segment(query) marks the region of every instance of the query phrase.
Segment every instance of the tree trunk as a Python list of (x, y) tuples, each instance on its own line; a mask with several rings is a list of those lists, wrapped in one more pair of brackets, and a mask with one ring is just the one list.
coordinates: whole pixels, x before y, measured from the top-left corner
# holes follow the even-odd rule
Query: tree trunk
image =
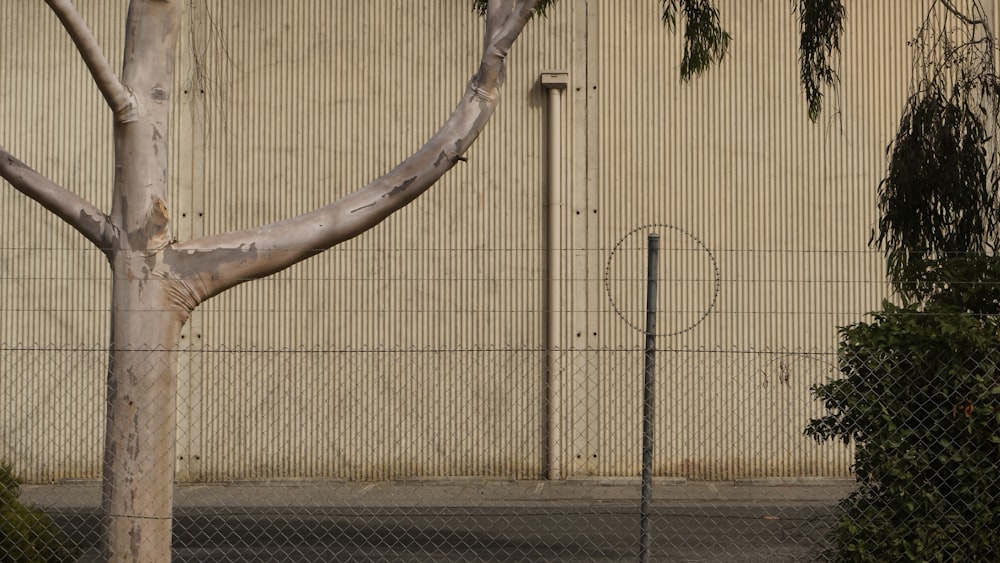
[(107, 410), (102, 505), (105, 516), (105, 561), (158, 562), (170, 560), (173, 476), (174, 470), (176, 383), (175, 371), (176, 348), (183, 323), (182, 317), (162, 308), (164, 292), (158, 281), (133, 277), (141, 263), (120, 258), (115, 265), (111, 342), (107, 386)]
[(172, 241), (166, 204), (168, 185), (168, 127), (181, 5), (178, 0), (133, 0), (128, 8), (122, 82), (132, 95), (133, 110), (115, 124), (115, 175), (110, 219), (117, 232), (108, 255), (113, 273), (110, 352), (107, 388), (107, 412), (102, 503), (105, 516), (105, 560), (144, 563), (170, 561), (172, 494), (174, 470), (176, 381), (174, 361), (181, 328), (195, 304), (180, 297), (169, 267), (162, 262), (163, 251)]

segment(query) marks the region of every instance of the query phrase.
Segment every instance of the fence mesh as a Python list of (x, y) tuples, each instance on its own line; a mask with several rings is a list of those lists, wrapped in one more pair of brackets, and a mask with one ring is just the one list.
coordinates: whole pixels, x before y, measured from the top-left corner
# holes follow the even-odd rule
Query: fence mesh
[[(545, 381), (539, 374), (547, 352), (539, 349), (198, 350), (177, 353), (178, 392), (172, 551), (176, 561), (582, 560), (586, 561), (636, 560), (638, 553), (642, 350), (636, 349), (560, 351), (565, 401), (549, 421)], [(858, 398), (845, 392), (854, 409), (881, 409), (885, 416), (853, 419), (857, 443), (897, 448), (890, 462), (911, 473), (900, 510), (911, 510), (935, 494), (935, 510), (921, 526), (959, 537), (966, 533), (996, 534), (1000, 455), (996, 349), (953, 357), (879, 350), (841, 349), (841, 354), (780, 351), (660, 350), (652, 515), (652, 560), (817, 560), (836, 542), (850, 541), (850, 530), (872, 530), (872, 519), (894, 520), (892, 502), (877, 511), (878, 499), (905, 477), (870, 468), (864, 476), (851, 474), (853, 448), (838, 442), (822, 444), (803, 434), (809, 422), (835, 412), (809, 396), (811, 388), (842, 378), (858, 378), (872, 395)], [(5, 366), (2, 456), (25, 481), (17, 498), (49, 516), (58, 532), (37, 536), (39, 553), (62, 542), (82, 561), (99, 560), (102, 530), (101, 475), (105, 354), (100, 348), (0, 348), (0, 363)], [(547, 432), (558, 431), (563, 479), (550, 480)], [(910, 391), (925, 402), (919, 408), (893, 394), (917, 379)], [(949, 456), (919, 471), (913, 460), (931, 455)], [(601, 372), (604, 388), (572, 369)], [(910, 431), (881, 440), (892, 425), (911, 425)], [(927, 436), (961, 445), (944, 450)], [(963, 481), (971, 466), (981, 471)], [(465, 387), (450, 384), (457, 373)]]

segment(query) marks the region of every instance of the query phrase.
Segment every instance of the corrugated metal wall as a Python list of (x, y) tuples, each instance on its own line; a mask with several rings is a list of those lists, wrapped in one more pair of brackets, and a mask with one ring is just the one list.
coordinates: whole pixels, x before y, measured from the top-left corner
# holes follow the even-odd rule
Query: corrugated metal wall
[[(830, 377), (835, 358), (801, 354), (836, 350), (836, 327), (858, 320), (885, 297), (882, 259), (866, 245), (877, 218), (873, 192), (885, 168), (885, 153), (906, 96), (911, 62), (907, 44), (931, 2), (849, 2), (842, 57), (842, 89), (828, 98), (818, 124), (809, 123), (798, 79), (798, 21), (787, 2), (718, 2), (723, 24), (735, 38), (722, 65), (685, 84), (680, 79), (681, 38), (665, 33), (657, 17), (658, 2), (588, 1), (587, 183), (576, 186), (572, 219), (583, 224), (574, 230), (573, 248), (606, 249), (621, 245), (618, 252), (589, 252), (588, 280), (606, 266), (609, 292), (632, 326), (644, 326), (645, 229), (620, 239), (642, 225), (657, 224), (662, 241), (659, 332), (680, 334), (659, 338), (659, 346), (680, 351), (663, 357), (657, 474), (714, 478), (845, 474), (850, 461), (844, 448), (818, 447), (800, 433), (809, 418), (820, 412), (809, 396), (810, 385)], [(576, 369), (571, 386), (577, 390), (571, 474), (638, 474), (641, 376), (622, 377), (613, 370)], [(574, 292), (572, 341), (578, 346), (637, 346), (642, 337), (605, 305), (607, 298), (595, 282), (586, 294)], [(685, 331), (711, 306), (711, 313), (693, 329)], [(717, 297), (714, 284), (716, 266), (720, 280)]]
[[(546, 94), (537, 81), (542, 70), (566, 69), (571, 81), (563, 99), (563, 274), (560, 433), (563, 475), (638, 475), (640, 356), (632, 352), (642, 337), (625, 322), (641, 325), (644, 229), (654, 223), (663, 237), (660, 327), (678, 335), (662, 337), (657, 474), (706, 478), (845, 475), (850, 461), (844, 448), (818, 448), (801, 437), (803, 422), (816, 413), (808, 386), (830, 375), (836, 326), (858, 320), (885, 296), (881, 259), (865, 246), (875, 219), (874, 194), (909, 79), (907, 44), (929, 1), (849, 2), (841, 90), (816, 125), (808, 123), (798, 84), (796, 23), (787, 1), (720, 0), (720, 12), (735, 41), (722, 66), (685, 85), (679, 81), (680, 38), (663, 30), (656, 1), (562, 0), (548, 17), (533, 21), (515, 46), (501, 108), (464, 162), (418, 201), (369, 233), (281, 274), (231, 290), (197, 310), (184, 334), (191, 350), (181, 355), (178, 478), (196, 480), (319, 477), (371, 479), (435, 475), (540, 476), (545, 463), (544, 317)], [(447, 116), (477, 63), (481, 25), (462, 0), (240, 2), (193, 0), (185, 18), (173, 125), (171, 215), (181, 239), (278, 220), (316, 207), (367, 183), (415, 150)], [(103, 378), (96, 346), (106, 341), (108, 276), (103, 258), (59, 222), (9, 189), (0, 192), (4, 225), (1, 345), (81, 347), (84, 352), (8, 352), (3, 366), (0, 457), (14, 457), (31, 479), (94, 477), (99, 471)], [(111, 179), (110, 120), (101, 99), (56, 20), (41, 3), (19, 0), (0, 5), (4, 20), (25, 23), (0, 32), (0, 142), (27, 162), (107, 209)], [(123, 2), (105, 0), (79, 6), (116, 67), (120, 65)]]
[[(28, 479), (85, 478), (99, 475), (103, 434), (105, 353), (92, 347), (106, 342), (109, 332), (109, 272), (105, 258), (76, 232), (3, 182), (0, 191), (3, 241), (0, 246), (0, 343), (15, 350), (4, 350), (0, 359), (0, 458), (10, 462)], [(104, 209), (109, 209), (113, 168), (111, 122), (106, 105), (62, 27), (43, 2), (17, 1), (0, 4), (0, 18), (5, 24), (0, 35), (0, 144), (30, 165)], [(80, 8), (114, 65), (120, 68), (124, 10), (121, 2), (110, 0), (88, 2)]]
[[(261, 369), (257, 356), (248, 356), (239, 370), (192, 369), (193, 394), (215, 397), (198, 413), (200, 445), (192, 444), (189, 458), (200, 456), (197, 473), (205, 480), (300, 475), (372, 479), (424, 475), (508, 475), (521, 478), (537, 476), (541, 470), (540, 405), (542, 383), (535, 351), (521, 356), (493, 348), (536, 348), (540, 345), (541, 201), (543, 121), (538, 69), (567, 61), (568, 5), (522, 37), (511, 63), (502, 110), (463, 163), (421, 200), (375, 230), (279, 275), (231, 291), (203, 307), (192, 324), (191, 338), (212, 351), (220, 346), (357, 350), (321, 360), (310, 369)], [(212, 20), (205, 58), (206, 108), (204, 171), (203, 233), (213, 233), (281, 219), (313, 208), (360, 187), (415, 151), (447, 117), (478, 63), (481, 23), (459, 2), (390, 2), (208, 3), (205, 16)], [(300, 452), (315, 464), (283, 463), (287, 452)], [(285, 425), (276, 413), (290, 412), (295, 422)], [(399, 354), (380, 352), (397, 346), (410, 351)], [(316, 427), (323, 431), (304, 435), (299, 429)], [(454, 353), (432, 351), (441, 348), (471, 350)]]

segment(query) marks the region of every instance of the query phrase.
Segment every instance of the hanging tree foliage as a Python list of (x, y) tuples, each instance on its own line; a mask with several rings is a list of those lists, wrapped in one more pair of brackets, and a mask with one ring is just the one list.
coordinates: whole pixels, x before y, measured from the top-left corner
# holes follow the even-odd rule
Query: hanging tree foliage
[[(815, 122), (821, 113), (824, 89), (836, 90), (840, 80), (835, 68), (846, 17), (846, 9), (842, 0), (792, 0), (793, 11), (797, 14), (800, 31), (799, 54), (801, 80), (810, 119)], [(662, 10), (661, 19), (665, 26), (672, 31), (677, 28), (679, 20), (683, 22), (683, 53), (680, 65), (680, 76), (685, 81), (701, 74), (724, 59), (733, 37), (722, 27), (719, 11), (715, 4), (716, 0), (658, 0)], [(543, 15), (558, 0), (538, 0), (532, 14)], [(486, 14), (488, 0), (472, 0), (472, 9), (482, 16)]]
[(823, 87), (835, 88), (840, 81), (834, 66), (834, 57), (840, 52), (840, 40), (846, 15), (846, 9), (841, 0), (796, 0), (795, 4), (800, 26), (800, 77), (808, 106), (808, 116), (813, 121), (817, 120), (822, 110)]
[(967, 276), (968, 268), (957, 266), (955, 261), (978, 260), (994, 252), (997, 237), (998, 201), (997, 147), (996, 138), (1000, 88), (993, 63), (994, 41), (979, 0), (973, 0), (960, 9), (949, 0), (939, 0), (929, 11), (913, 42), (913, 84), (891, 149), (887, 175), (879, 185), (878, 204), (881, 217), (872, 242), (886, 254), (890, 279), (901, 296), (922, 301), (954, 282), (957, 267)]

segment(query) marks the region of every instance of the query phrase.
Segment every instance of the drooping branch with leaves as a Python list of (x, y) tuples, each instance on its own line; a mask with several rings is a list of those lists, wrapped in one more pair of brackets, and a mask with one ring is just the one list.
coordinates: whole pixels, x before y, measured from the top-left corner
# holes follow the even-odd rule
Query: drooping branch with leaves
[[(838, 58), (847, 12), (843, 0), (792, 0), (793, 10), (798, 15), (800, 77), (808, 109), (808, 117), (815, 122), (822, 112), (824, 94), (839, 87)], [(680, 64), (680, 76), (685, 81), (699, 75), (724, 60), (733, 37), (723, 27), (715, 0), (659, 0), (662, 11), (661, 18), (668, 30), (675, 31), (681, 21), (683, 28), (683, 52)], [(534, 12), (543, 17), (548, 9), (559, 0), (539, 0)], [(474, 10), (483, 16), (486, 12), (487, 0), (472, 0)]]
[(663, 10), (662, 19), (668, 28), (674, 30), (677, 24), (678, 12), (682, 13), (685, 24), (683, 36), (684, 48), (680, 66), (681, 77), (686, 80), (702, 73), (713, 65), (722, 61), (728, 50), (731, 39), (730, 34), (721, 28), (718, 9), (708, 0), (663, 0)]
[(821, 113), (823, 105), (824, 89), (835, 89), (839, 83), (839, 76), (836, 69), (836, 57), (840, 51), (840, 43), (846, 16), (846, 9), (841, 0), (795, 0), (795, 9), (798, 15), (800, 27), (800, 77), (808, 106), (808, 115), (811, 120), (816, 121)]
[(1000, 88), (994, 62), (994, 38), (980, 0), (973, 0), (961, 11), (951, 0), (939, 0), (930, 8), (913, 41), (913, 76), (908, 97), (890, 153), (887, 175), (878, 187), (879, 224), (871, 242), (886, 254), (889, 276), (899, 294), (908, 299), (925, 299), (924, 291), (936, 285), (926, 283), (928, 273), (942, 271), (940, 261), (993, 254), (996, 248), (1000, 215), (997, 130), (1000, 107)]

